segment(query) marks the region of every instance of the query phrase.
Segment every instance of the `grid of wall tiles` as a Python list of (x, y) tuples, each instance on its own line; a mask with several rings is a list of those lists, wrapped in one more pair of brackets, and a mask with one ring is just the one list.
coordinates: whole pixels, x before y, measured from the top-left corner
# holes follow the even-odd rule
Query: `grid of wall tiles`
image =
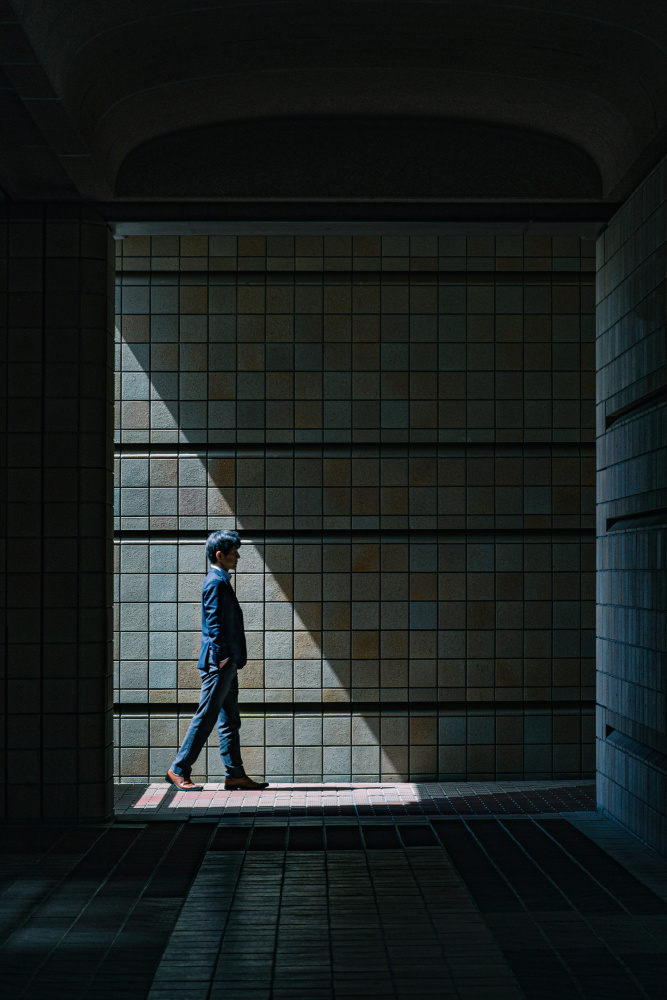
[[(581, 746), (592, 742), (593, 719), (576, 708), (555, 710), (507, 708), (490, 713), (481, 709), (429, 711), (423, 709), (400, 712), (394, 707), (378, 712), (354, 710), (322, 713), (259, 712), (251, 705), (244, 710), (242, 728), (243, 759), (248, 773), (269, 775), (272, 781), (320, 782), (398, 780), (431, 780), (436, 773), (456, 780), (488, 780), (488, 775), (533, 777), (539, 774), (579, 775), (583, 766), (590, 771), (590, 759), (581, 756)], [(189, 724), (191, 713), (157, 711), (148, 715), (122, 715), (116, 718), (117, 761), (123, 782), (142, 781), (135, 776), (150, 773), (161, 781)], [(210, 741), (197, 766), (198, 780), (222, 781), (224, 769), (215, 742)]]
[[(162, 237), (126, 238), (119, 246), (116, 468), (118, 772), (125, 781), (160, 776), (198, 694), (199, 594), (204, 571), (203, 544), (208, 529), (236, 526), (245, 536), (236, 584), (247, 622), (251, 660), (240, 676), (247, 715), (242, 736), (249, 768), (276, 781), (419, 776), (575, 776), (592, 770), (589, 701), (593, 695), (593, 457), (591, 245), (577, 239), (534, 237)], [(200, 776), (220, 774), (220, 761), (212, 742)]]
[[(124, 240), (123, 279), (117, 307), (122, 320), (118, 428), (123, 443), (371, 442), (524, 441), (592, 441), (591, 412), (581, 402), (592, 398), (594, 353), (593, 286), (581, 280), (581, 241), (562, 238), (560, 249), (574, 255), (555, 259), (560, 269), (543, 269), (550, 256), (523, 256), (524, 249), (548, 253), (553, 241), (538, 237), (512, 238), (516, 257), (475, 256), (475, 250), (493, 253), (495, 238), (413, 239), (418, 251), (471, 250), (468, 257), (389, 256), (380, 252), (398, 242), (405, 253), (410, 240), (343, 240), (347, 253), (356, 245), (362, 254), (312, 257), (295, 256), (295, 249), (322, 250), (323, 240), (275, 238), (181, 237), (181, 258), (161, 255), (180, 246), (176, 236)], [(234, 258), (214, 255), (222, 249), (238, 251)], [(263, 250), (262, 259), (243, 254)], [(270, 256), (282, 247), (286, 256)]]
[(599, 241), (597, 362), (598, 368), (598, 722), (598, 799), (602, 807), (663, 853), (667, 853), (667, 683), (667, 589), (664, 578), (667, 561), (667, 362), (665, 296), (665, 233), (667, 164), (663, 161), (616, 215)]
[(536, 445), (348, 446), (331, 444), (317, 447), (268, 446), (225, 449), (211, 445), (197, 451), (189, 447), (118, 448), (116, 454), (116, 531), (199, 530), (242, 525), (246, 530), (477, 529), (565, 529), (594, 528), (594, 456), (590, 445)]
[(3, 392), (2, 573), (2, 693), (3, 778), (7, 779), (0, 800), (1, 816), (12, 821), (107, 820), (112, 808), (111, 591), (112, 513), (113, 241), (104, 220), (78, 207), (32, 205), (4, 208), (0, 222), (0, 267), (3, 307), (0, 312)]
[[(503, 699), (581, 698), (583, 686), (592, 696), (592, 635), (582, 631), (582, 602), (593, 598), (594, 542), (577, 536), (542, 534), (524, 538), (518, 533), (498, 539), (489, 536), (435, 538), (331, 538), (244, 544), (235, 579), (237, 594), (244, 610), (250, 660), (242, 674), (245, 702), (341, 702), (356, 701), (491, 700), (500, 693)], [(119, 651), (118, 695), (121, 701), (196, 700), (200, 681), (195, 662), (199, 652), (201, 583), (206, 569), (201, 542), (135, 542), (124, 539), (119, 546), (117, 618)]]

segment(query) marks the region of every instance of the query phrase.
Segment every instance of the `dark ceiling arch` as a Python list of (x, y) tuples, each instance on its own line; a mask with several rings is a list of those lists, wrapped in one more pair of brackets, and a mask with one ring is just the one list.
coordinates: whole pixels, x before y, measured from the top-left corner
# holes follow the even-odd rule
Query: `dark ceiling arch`
[(132, 151), (122, 163), (116, 177), (115, 196), (154, 199), (185, 198), (248, 199), (260, 192), (265, 199), (356, 199), (388, 201), (403, 199), (458, 200), (522, 198), (529, 201), (549, 198), (594, 200), (602, 195), (601, 178), (594, 161), (576, 146), (548, 135), (489, 123), (458, 122), (430, 117), (337, 117), (327, 116), (234, 122), (188, 130), (153, 139)]
[(535, 81), (527, 94), (525, 79), (485, 71), (472, 73), (468, 70), (407, 67), (395, 70), (377, 67), (373, 71), (322, 66), (280, 71), (265, 69), (258, 72), (177, 81), (129, 95), (99, 118), (98, 129), (104, 132), (108, 175), (111, 182), (124, 159), (142, 142), (191, 128), (264, 118), (333, 117), (392, 117), (403, 120), (410, 117), (465, 121), (552, 134), (555, 139), (577, 146), (597, 163), (605, 187), (634, 153), (634, 138), (627, 121), (611, 102), (563, 83)]
[[(667, 149), (667, 8), (648, 0), (531, 0), (516, 4), (496, 0), (250, 0), (207, 3), (196, 0), (113, 0), (95, 5), (86, 0), (14, 0), (20, 23), (87, 155), (85, 181), (88, 197), (98, 188), (128, 191), (129, 163), (137, 164), (152, 142), (172, 143), (174, 134), (253, 121), (331, 119), (333, 136), (343, 119), (439, 120), (486, 127), (488, 140), (509, 129), (525, 135), (551, 135), (559, 149), (577, 148), (596, 165), (601, 181), (600, 199), (613, 200)], [(83, 153), (60, 159), (81, 190)], [(201, 193), (209, 168), (190, 159), (190, 171)], [(255, 197), (265, 197), (266, 184), (259, 177)]]

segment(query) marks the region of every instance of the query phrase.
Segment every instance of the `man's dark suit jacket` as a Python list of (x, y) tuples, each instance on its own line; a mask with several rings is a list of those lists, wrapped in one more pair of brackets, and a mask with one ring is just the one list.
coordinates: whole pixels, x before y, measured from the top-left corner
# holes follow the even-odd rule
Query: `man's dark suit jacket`
[(239, 669), (247, 663), (247, 652), (242, 611), (226, 572), (212, 565), (204, 581), (202, 593), (202, 639), (198, 667), (202, 670), (206, 670), (212, 665), (219, 666), (220, 662), (229, 657), (230, 664)]

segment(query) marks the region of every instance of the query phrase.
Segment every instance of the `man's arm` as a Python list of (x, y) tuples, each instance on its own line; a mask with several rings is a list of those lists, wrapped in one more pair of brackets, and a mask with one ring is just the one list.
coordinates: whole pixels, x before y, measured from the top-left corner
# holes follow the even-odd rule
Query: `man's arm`
[(221, 580), (219, 583), (204, 590), (202, 597), (202, 612), (209, 640), (213, 660), (220, 668), (228, 662), (229, 657), (227, 649), (223, 622), (226, 585)]
[(245, 661), (244, 651), (239, 642), (239, 626), (235, 603), (229, 586), (221, 580), (203, 593), (203, 612), (206, 622), (214, 662), (221, 668), (230, 660), (242, 665)]
[(222, 633), (225, 641), (225, 651), (230, 660), (238, 667), (242, 667), (246, 661), (245, 642), (240, 609), (234, 593), (229, 586), (225, 586), (224, 597), (220, 604)]

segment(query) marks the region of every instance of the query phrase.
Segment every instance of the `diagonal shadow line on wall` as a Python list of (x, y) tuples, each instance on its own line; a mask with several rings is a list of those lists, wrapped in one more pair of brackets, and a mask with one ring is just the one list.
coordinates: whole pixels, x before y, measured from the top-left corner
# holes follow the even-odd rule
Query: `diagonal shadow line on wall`
[[(334, 540), (336, 570), (298, 574), (295, 591), (289, 529), (279, 529), (254, 547), (260, 552), (270, 589), (261, 602), (240, 599), (246, 610), (246, 626), (249, 635), (263, 631), (265, 683), (267, 661), (274, 671), (297, 669), (313, 678), (308, 701), (323, 697), (338, 706), (342, 714), (353, 712), (356, 746), (380, 747), (382, 772), (405, 781), (412, 771), (403, 747), (410, 746), (410, 721), (392, 719), (391, 728), (405, 730), (395, 737), (395, 745), (381, 739), (382, 713), (355, 710), (351, 674), (356, 673), (357, 689), (365, 675), (368, 687), (380, 688), (380, 663), (382, 659), (384, 677), (397, 687), (408, 688), (410, 649), (410, 621), (389, 623), (395, 627), (380, 629), (381, 604), (377, 577), (380, 573), (381, 547), (378, 541), (362, 541), (352, 546), (349, 532)], [(266, 484), (246, 488), (249, 503), (243, 511), (236, 509), (236, 460), (208, 458), (209, 445), (192, 442), (192, 451), (205, 467), (207, 484), (219, 494), (216, 511), (197, 503), (194, 489), (191, 503), (177, 515), (208, 519), (209, 525), (201, 530), (202, 542), (213, 527), (234, 525), (246, 538), (267, 521), (257, 505)], [(169, 372), (155, 372), (146, 364), (147, 356), (132, 343), (128, 344), (139, 366), (149, 378), (151, 397), (164, 401), (172, 418), (174, 430), (187, 439), (188, 431), (179, 427), (179, 399), (164, 398), (162, 393), (173, 392), (174, 378), (180, 375), (177, 365)], [(429, 729), (428, 742), (419, 743), (421, 776), (436, 778), (438, 773), (437, 707), (434, 703), (431, 720), (422, 720), (419, 729)], [(352, 596), (344, 593), (344, 579), (351, 574), (360, 581), (364, 601), (354, 603), (368, 614), (366, 620), (353, 621)], [(399, 565), (393, 557), (393, 571), (409, 570), (408, 538), (404, 538)], [(259, 602), (274, 615), (271, 621), (248, 620), (248, 605), (257, 616)], [(434, 647), (423, 650), (436, 663), (436, 617), (427, 631)], [(198, 635), (191, 651), (193, 682), (199, 650)], [(305, 530), (312, 541), (327, 534), (314, 526)], [(293, 491), (295, 485), (293, 448), (291, 478), (282, 488)], [(223, 446), (243, 454), (243, 444)], [(322, 620), (324, 595), (329, 598), (326, 603), (327, 621)], [(200, 621), (191, 621), (192, 632), (200, 632)], [(162, 448), (160, 457), (177, 465), (177, 457), (167, 459)], [(250, 672), (246, 667), (240, 677), (241, 686)], [(322, 454), (322, 446), (310, 444), (310, 448)], [(242, 557), (237, 573), (243, 574)], [(428, 602), (431, 615), (436, 603)], [(372, 575), (373, 589), (366, 586)], [(393, 649), (381, 648), (392, 642)], [(363, 696), (362, 701), (378, 700)], [(406, 700), (404, 712), (411, 708)], [(375, 591), (376, 601), (369, 600)]]
[[(360, 540), (353, 553), (350, 546), (334, 571), (307, 573), (294, 591), (292, 569), (284, 559), (290, 548), (289, 537), (292, 515), (268, 514), (262, 508), (265, 485), (265, 459), (259, 459), (253, 448), (256, 469), (260, 463), (264, 467), (255, 482), (238, 484), (234, 459), (208, 459), (208, 450), (217, 444), (203, 445), (202, 436), (208, 437), (208, 420), (204, 414), (210, 398), (210, 375), (224, 374), (236, 377), (236, 370), (220, 373), (203, 366), (197, 373), (183, 372), (180, 365), (180, 343), (174, 343), (171, 358), (163, 352), (161, 371), (151, 367), (149, 342), (125, 342), (136, 362), (135, 370), (146, 375), (150, 387), (146, 397), (163, 403), (162, 416), (170, 415), (163, 429), (178, 435), (184, 444), (191, 440), (192, 451), (204, 459), (207, 485), (217, 493), (217, 505), (212, 509), (196, 487), (184, 491), (185, 507), (178, 509), (174, 524), (182, 523), (182, 518), (208, 519), (208, 527), (229, 526), (234, 523), (241, 532), (252, 537), (254, 529), (265, 535), (261, 549), (272, 591), (268, 596), (274, 625), (285, 619), (285, 630), (266, 628), (267, 620), (252, 623), (269, 635), (269, 647), (264, 649), (264, 661), (297, 660), (300, 664), (321, 662), (330, 679), (327, 696), (339, 703), (342, 711), (354, 711), (352, 672), (365, 673), (374, 687), (381, 686), (377, 677), (383, 657), (401, 673), (402, 686), (407, 687), (408, 666), (411, 654), (408, 639), (422, 631), (417, 627), (410, 630), (411, 622), (389, 622), (397, 627), (381, 629), (379, 620), (384, 606), (378, 592), (372, 602), (373, 590), (363, 585), (381, 571), (382, 544)], [(192, 374), (204, 375), (207, 386), (206, 399), (199, 399), (202, 427), (191, 429), (185, 426), (179, 410), (180, 390), (183, 378)], [(340, 573), (359, 577), (367, 615), (366, 620), (352, 620), (352, 596), (327, 601), (328, 622), (323, 621), (322, 596), (337, 597), (335, 576)], [(394, 770), (396, 777), (407, 778), (410, 768), (396, 748), (382, 740), (379, 715), (362, 715), (371, 743), (382, 747), (388, 770)], [(311, 485), (298, 482), (295, 472), (296, 458), (293, 450), (291, 475), (270, 488), (288, 490), (293, 496), (295, 487)], [(435, 777), (438, 772), (438, 740), (420, 745), (422, 761), (426, 752), (430, 752), (432, 766), (427, 769)], [(314, 537), (323, 534), (317, 512), (307, 513), (307, 507), (300, 520), (312, 516), (314, 526), (303, 529)], [(238, 451), (243, 456), (244, 445), (232, 442), (234, 426), (229, 441), (216, 447)], [(344, 493), (349, 498), (352, 489), (346, 485), (339, 489), (337, 513), (344, 508)], [(393, 563), (392, 572), (409, 569), (406, 544), (401, 564)], [(437, 613), (437, 591), (432, 601), (416, 603), (431, 606), (417, 610)], [(335, 442), (339, 455), (331, 461), (346, 462), (339, 449), (346, 446), (352, 451), (355, 444)], [(306, 446), (321, 455), (327, 445), (312, 441)], [(391, 650), (382, 648), (382, 632), (397, 645)], [(269, 540), (268, 518), (272, 518), (275, 532), (283, 537)], [(437, 637), (437, 616), (424, 631)], [(437, 663), (437, 648), (419, 651)], [(243, 509), (237, 509), (237, 485), (242, 489)], [(357, 515), (362, 521), (368, 516), (363, 507)], [(234, 395), (227, 392), (227, 401), (235, 407)], [(293, 629), (292, 648), (285, 637)], [(192, 650), (192, 660), (198, 656), (198, 646)], [(267, 598), (266, 593), (262, 597), (261, 602), (266, 610)], [(199, 622), (192, 622), (193, 631), (199, 631)], [(158, 449), (164, 459), (166, 445)], [(281, 451), (289, 451), (289, 445), (282, 444)], [(347, 547), (341, 538), (340, 552)], [(407, 441), (404, 447), (408, 454), (411, 447)], [(265, 430), (256, 430), (264, 439)], [(375, 442), (379, 454), (382, 443)], [(305, 585), (307, 593), (298, 589)], [(297, 342), (290, 345), (297, 351)], [(352, 517), (350, 508), (345, 516)], [(202, 527), (202, 539), (207, 532)]]

